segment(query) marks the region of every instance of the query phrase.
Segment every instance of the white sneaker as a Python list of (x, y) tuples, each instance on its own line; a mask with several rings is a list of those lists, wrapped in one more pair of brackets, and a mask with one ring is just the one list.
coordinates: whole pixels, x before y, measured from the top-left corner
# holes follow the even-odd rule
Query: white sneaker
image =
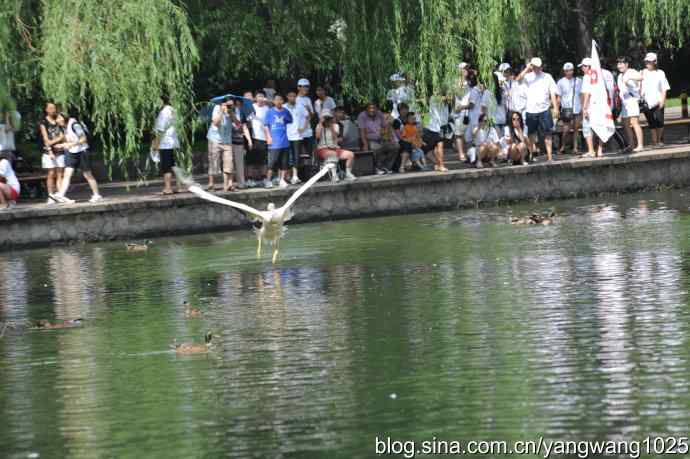
[(279, 188), (283, 189), (288, 187), (290, 185), (284, 180), (282, 178), (279, 182)]
[(290, 184), (296, 185), (300, 183), (301, 182), (298, 176), (297, 175), (293, 175), (290, 182), (292, 183)]
[(63, 196), (58, 193), (53, 193), (55, 194), (50, 195), (50, 198), (57, 202), (57, 203), (64, 204), (72, 204), (76, 202)]
[(13, 209), (17, 207), (16, 201), (9, 201), (8, 207), (9, 209)]
[(345, 181), (346, 180), (352, 181), (357, 179), (357, 177), (350, 171), (346, 171), (345, 177)]
[(53, 195), (56, 197), (59, 203), (66, 204), (73, 204), (77, 201), (68, 198), (64, 196), (57, 194)]
[(384, 170), (380, 169), (376, 169), (376, 175), (384, 175), (387, 173)]
[(46, 205), (53, 205), (58, 201), (56, 201), (49, 197), (46, 202)]
[(273, 188), (273, 184), (272, 181), (267, 179), (267, 180), (264, 181), (264, 188), (269, 189)]
[(99, 202), (103, 200), (103, 197), (99, 194), (93, 194), (89, 201), (91, 203), (95, 203)]
[(340, 179), (338, 174), (337, 171), (334, 170), (330, 172), (331, 177), (331, 181), (335, 183), (339, 182)]

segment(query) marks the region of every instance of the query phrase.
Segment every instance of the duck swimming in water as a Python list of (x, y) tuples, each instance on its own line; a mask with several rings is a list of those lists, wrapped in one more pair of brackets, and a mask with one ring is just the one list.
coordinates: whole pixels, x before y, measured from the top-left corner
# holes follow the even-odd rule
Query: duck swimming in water
[(185, 308), (185, 315), (187, 318), (200, 317), (202, 316), (202, 312), (200, 309), (192, 307), (186, 300), (183, 304)]
[(58, 329), (74, 328), (82, 325), (82, 318), (77, 319), (69, 320), (58, 323), (52, 323), (48, 320), (42, 319), (36, 322), (35, 326), (32, 328), (41, 330)]
[(206, 353), (211, 346), (213, 337), (211, 331), (209, 331), (204, 335), (205, 344), (189, 343), (174, 344), (175, 352), (179, 355), (185, 355)]
[(146, 240), (143, 244), (137, 243), (127, 243), (125, 244), (127, 251), (132, 252), (141, 252), (146, 251), (150, 248), (148, 247), (154, 242), (150, 240)]
[(550, 225), (554, 223), (556, 215), (553, 211), (546, 214), (533, 214), (527, 217), (511, 217), (510, 223), (514, 225)]

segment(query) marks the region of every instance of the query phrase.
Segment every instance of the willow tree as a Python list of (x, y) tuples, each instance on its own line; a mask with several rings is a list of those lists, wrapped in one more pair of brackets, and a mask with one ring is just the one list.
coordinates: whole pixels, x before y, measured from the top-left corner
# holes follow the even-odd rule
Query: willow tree
[(113, 2), (95, 2), (87, 0), (44, 0), (41, 27), (41, 83), (46, 96), (80, 111), (86, 115), (93, 125), (92, 130), (103, 141), (103, 150), (109, 164), (119, 164), (128, 159), (138, 157), (143, 150), (141, 141), (144, 131), (151, 128), (161, 94), (169, 95), (178, 113), (179, 132), (183, 134), (189, 131), (183, 127), (189, 123), (187, 116), (192, 106), (192, 84), (193, 72), (198, 59), (197, 50), (189, 29), (185, 10), (169, 0), (121, 0)]
[(416, 81), (418, 95), (424, 100), (431, 94), (449, 90), (457, 82), (459, 61), (470, 61), (479, 68), (482, 80), (490, 82), (493, 68), (507, 58), (516, 64), (537, 53), (549, 64), (578, 59), (589, 52), (589, 39), (596, 38), (607, 56), (636, 50), (677, 48), (685, 44), (690, 24), (690, 0), (319, 0), (119, 0), (108, 2), (85, 0), (0, 0), (0, 103), (9, 92), (22, 105), (51, 98), (77, 108), (93, 124), (92, 132), (101, 139), (110, 165), (138, 157), (146, 149), (142, 143), (153, 122), (159, 95), (170, 94), (180, 116), (180, 133), (187, 138), (192, 125), (188, 118), (194, 116), (193, 98), (207, 98), (233, 81), (272, 77), (292, 79), (307, 75), (321, 82), (329, 78), (340, 81), (344, 97), (357, 102), (385, 98), (389, 74), (402, 70)]

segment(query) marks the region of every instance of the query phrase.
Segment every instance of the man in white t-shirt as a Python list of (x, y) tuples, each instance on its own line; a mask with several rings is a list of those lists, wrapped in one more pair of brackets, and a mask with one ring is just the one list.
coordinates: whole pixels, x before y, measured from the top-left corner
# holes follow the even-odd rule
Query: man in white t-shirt
[(645, 68), (642, 72), (642, 76), (641, 95), (650, 109), (645, 113), (650, 130), (652, 144), (663, 147), (664, 116), (665, 117), (664, 109), (667, 97), (667, 93), (670, 89), (669, 83), (663, 70), (658, 69), (657, 64), (657, 55), (654, 53), (648, 53), (645, 57)]
[(300, 182), (297, 172), (297, 167), (302, 148), (303, 135), (309, 123), (308, 118), (308, 114), (302, 105), (297, 104), (296, 100), (297, 96), (295, 91), (290, 91), (287, 95), (287, 102), (286, 107), (292, 116), (293, 122), (287, 125), (287, 135), (290, 146), (290, 152), (288, 158), (288, 167), (292, 170), (291, 184), (297, 184)]
[(456, 150), (460, 161), (466, 161), (465, 146), (465, 141), (464, 137), (467, 127), (464, 123), (468, 116), (468, 109), (473, 108), (469, 106), (470, 102), (468, 95), (470, 88), (468, 81), (469, 69), (469, 64), (465, 62), (461, 62), (458, 67), (460, 74), (455, 90), (456, 92), (453, 102), (453, 109), (451, 113), (451, 119), (453, 128), (454, 144)]
[[(459, 105), (456, 105), (455, 110), (462, 110), (466, 114), (461, 121), (464, 126), (464, 131), (463, 136), (466, 146), (471, 147), (473, 140), (473, 133), (474, 129), (478, 124), (479, 118), (482, 113), (483, 92), (485, 89), (479, 85), (475, 74), (469, 73), (467, 77), (468, 88)], [(465, 120), (468, 124), (464, 124)]]
[(558, 81), (557, 85), (559, 94), (561, 131), (561, 139), (559, 153), (563, 154), (568, 140), (572, 133), (573, 153), (578, 151), (578, 133), (580, 128), (581, 120), (581, 99), (582, 79), (574, 76), (574, 65), (570, 62), (566, 62), (563, 67), (563, 77)]
[(553, 107), (555, 118), (559, 119), (558, 88), (551, 75), (542, 71), (542, 61), (539, 57), (531, 58), (530, 64), (518, 75), (517, 80), (525, 83), (527, 96), (526, 107), (526, 124), (528, 128), (530, 144), (530, 151), (533, 153), (538, 134), (543, 134), (546, 147), (547, 161), (552, 161), (552, 135), (554, 127), (554, 117), (549, 109)]
[(306, 112), (308, 117), (308, 125), (303, 133), (302, 144), (304, 153), (311, 158), (315, 147), (314, 133), (311, 124), (313, 121), (318, 119), (311, 99), (309, 95), (310, 89), (310, 81), (304, 77), (298, 80), (296, 103), (302, 106)]
[(254, 180), (260, 177), (265, 177), (267, 162), (267, 147), (264, 127), (264, 123), (269, 107), (265, 95), (262, 91), (258, 91), (254, 96), (254, 102), (252, 106), (253, 111), (249, 114), (248, 119), (250, 127), (253, 147), (246, 155), (245, 160), (247, 167), (246, 175)]
[[(630, 59), (626, 57), (619, 57), (617, 61), (617, 68), (619, 73), (617, 84), (622, 105), (620, 117), (621, 116), (628, 145), (632, 146), (636, 138), (637, 146), (633, 151), (637, 152), (643, 150), (643, 136), (639, 121), (640, 110), (639, 107), (641, 74), (630, 67)], [(635, 139), (633, 137), (633, 130), (635, 135)]]

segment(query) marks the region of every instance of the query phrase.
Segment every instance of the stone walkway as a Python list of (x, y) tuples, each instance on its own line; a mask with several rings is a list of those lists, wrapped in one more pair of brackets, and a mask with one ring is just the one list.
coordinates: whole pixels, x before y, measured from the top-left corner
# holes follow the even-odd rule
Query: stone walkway
[[(107, 202), (112, 203), (158, 199), (166, 200), (181, 196), (188, 195), (188, 192), (167, 196), (159, 196), (163, 183), (161, 178), (152, 180), (121, 182), (107, 182), (99, 184), (101, 193)], [(56, 207), (71, 207), (84, 205), (91, 195), (90, 189), (84, 181), (73, 185), (67, 196), (76, 200), (78, 204), (70, 205), (46, 205), (46, 198), (38, 200), (24, 200), (19, 202), (16, 210), (49, 208)], [(688, 145), (688, 128), (683, 125), (667, 129), (666, 135), (667, 145), (660, 149), (648, 149), (647, 152), (658, 151), (662, 152), (683, 145)], [(470, 165), (459, 161), (455, 151), (446, 148), (445, 157), (446, 167), (451, 170), (472, 169)], [(253, 194), (271, 192), (261, 187), (248, 189), (243, 191)], [(566, 155), (556, 156), (556, 162), (564, 160), (576, 159), (580, 156)], [(380, 176), (365, 176), (359, 178), (358, 181), (372, 181), (381, 180)], [(205, 185), (207, 181), (207, 176), (199, 175), (194, 177), (198, 183)], [(435, 172), (416, 172), (407, 174), (403, 176), (414, 176), (428, 174), (435, 174)], [(545, 156), (536, 157), (535, 164), (545, 163)], [(622, 153), (608, 153), (605, 157), (616, 157)], [(678, 113), (673, 113), (676, 117), (680, 117), (680, 108), (676, 108)], [(503, 162), (499, 167), (512, 167)], [(294, 190), (298, 186), (290, 186), (289, 190)], [(217, 185), (217, 189), (221, 190), (221, 186)], [(217, 179), (216, 184), (221, 183)]]

